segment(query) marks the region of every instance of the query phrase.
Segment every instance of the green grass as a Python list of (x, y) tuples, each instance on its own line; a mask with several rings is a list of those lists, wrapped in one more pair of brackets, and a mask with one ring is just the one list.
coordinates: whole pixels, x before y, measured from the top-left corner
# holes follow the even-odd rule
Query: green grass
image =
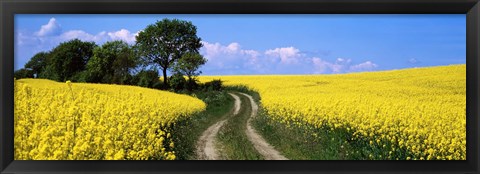
[(238, 114), (234, 116), (230, 116), (228, 120), (225, 124), (220, 130), (217, 138), (222, 158), (226, 159), (235, 160), (262, 160), (263, 158), (256, 150), (251, 142), (249, 141), (245, 132), (246, 128), (247, 121), (251, 114), (252, 110), (249, 99), (244, 96), (237, 93), (233, 93), (240, 97), (242, 103), (241, 108)]
[(174, 142), (176, 142), (175, 148), (177, 159), (182, 160), (192, 160), (196, 159), (195, 148), (196, 142), (204, 131), (210, 126), (222, 119), (232, 109), (233, 105), (233, 98), (230, 97), (227, 92), (223, 91), (196, 91), (190, 95), (195, 96), (203, 101), (207, 104), (206, 110), (191, 117), (187, 120), (178, 123), (174, 126), (173, 135)]
[(346, 136), (338, 132), (328, 131), (321, 129), (309, 129), (306, 127), (302, 127), (288, 126), (282, 123), (270, 119), (261, 108), (259, 114), (252, 124), (258, 132), (271, 144), (286, 157), (289, 159), (298, 160), (336, 160), (349, 159), (356, 154), (347, 153), (353, 151), (353, 149), (349, 144), (344, 142)]
[[(411, 155), (411, 152), (403, 148), (399, 149), (393, 150), (394, 145), (387, 142), (381, 142), (387, 146), (383, 147), (374, 144), (370, 145), (370, 141), (376, 141), (368, 139), (358, 139), (352, 140), (353, 136), (344, 129), (332, 129), (328, 127), (318, 128), (307, 125), (297, 126), (299, 125), (287, 125), (270, 119), (263, 109), (260, 109), (258, 117), (253, 121), (253, 125), (258, 132), (271, 144), (279, 151), (288, 158), (294, 160), (392, 160), (405, 159), (407, 155)], [(392, 150), (392, 154), (388, 153)]]

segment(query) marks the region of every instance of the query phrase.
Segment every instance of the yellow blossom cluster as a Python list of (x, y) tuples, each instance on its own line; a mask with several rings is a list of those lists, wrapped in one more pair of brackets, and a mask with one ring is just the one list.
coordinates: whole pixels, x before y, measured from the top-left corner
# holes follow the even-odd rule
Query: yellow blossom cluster
[(73, 83), (69, 81), (65, 83), (60, 83), (48, 80), (34, 79), (15, 80), (14, 105), (14, 140), (15, 160), (139, 160), (158, 159), (175, 160), (174, 139), (170, 132), (173, 125), (177, 122), (186, 119), (194, 113), (202, 111), (207, 107), (201, 100), (185, 95), (181, 95), (157, 90), (131, 86), (78, 83)]
[(411, 153), (402, 155), (403, 159), (430, 160), (466, 160), (466, 65), (457, 65), (444, 66), (375, 72), (370, 72), (330, 75), (276, 75), (254, 76), (203, 76), (199, 79), (204, 82), (214, 79), (221, 79), (226, 85), (235, 86), (240, 85), (245, 86), (259, 93), (261, 98), (261, 105), (272, 119), (288, 124), (309, 125), (319, 128), (345, 130), (355, 139), (365, 140), (369, 145), (379, 147), (390, 147), (383, 157), (394, 160), (400, 149), (405, 149)]

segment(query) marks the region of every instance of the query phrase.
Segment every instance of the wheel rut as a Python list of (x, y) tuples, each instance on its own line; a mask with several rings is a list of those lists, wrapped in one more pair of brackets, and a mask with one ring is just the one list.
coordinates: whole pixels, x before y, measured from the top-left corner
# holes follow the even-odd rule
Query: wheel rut
[(289, 160), (285, 157), (272, 146), (259, 134), (257, 132), (253, 127), (251, 122), (253, 118), (255, 118), (258, 112), (258, 106), (250, 95), (243, 93), (238, 93), (248, 98), (250, 102), (248, 103), (242, 103), (239, 96), (236, 94), (230, 93), (228, 94), (234, 98), (234, 107), (232, 108), (233, 112), (230, 112), (231, 115), (217, 122), (204, 131), (197, 142), (196, 147), (196, 154), (198, 160), (223, 160), (219, 154), (218, 145), (216, 139), (220, 129), (223, 127), (228, 120), (230, 118), (238, 115), (243, 105), (249, 104), (251, 108), (251, 112), (248, 119), (244, 130), (246, 134), (248, 139), (253, 145), (256, 151), (263, 156), (265, 160)]
[(251, 124), (252, 120), (257, 114), (258, 110), (258, 106), (253, 99), (253, 97), (249, 95), (244, 93), (239, 93), (249, 98), (252, 109), (251, 115), (250, 116), (247, 122), (246, 131), (245, 129), (248, 138), (253, 144), (256, 150), (263, 156), (265, 160), (288, 160), (287, 158), (282, 155), (280, 155), (282, 154), (273, 148), (275, 147), (272, 146), (267, 142), (265, 140), (260, 134), (258, 134)]
[[(216, 138), (218, 133), (220, 129), (230, 117), (227, 117), (227, 118), (219, 121), (214, 124), (204, 131), (197, 142), (197, 146), (196, 151), (198, 160), (221, 160), (221, 159), (216, 148)], [(231, 93), (229, 93), (234, 99), (235, 100), (233, 109), (233, 113), (232, 116), (234, 116), (238, 114), (240, 110), (241, 102), (240, 98), (236, 95)]]

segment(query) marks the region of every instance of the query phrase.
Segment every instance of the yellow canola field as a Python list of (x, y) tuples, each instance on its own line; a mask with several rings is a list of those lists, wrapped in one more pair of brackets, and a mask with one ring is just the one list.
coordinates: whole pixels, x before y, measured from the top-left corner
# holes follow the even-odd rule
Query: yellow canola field
[(131, 160), (164, 159), (171, 160), (175, 159), (175, 146), (170, 129), (173, 124), (187, 118), (192, 114), (204, 110), (206, 106), (202, 101), (192, 97), (156, 90), (131, 86), (78, 83), (60, 83), (48, 80), (32, 79), (15, 80), (14, 127), (14, 136), (15, 160), (110, 160), (121, 160), (126, 159)]
[(466, 65), (457, 65), (374, 72), (370, 72), (334, 75), (276, 75), (254, 76), (201, 76), (200, 80), (204, 82), (220, 78), (225, 84), (231, 86), (242, 85), (260, 93), (261, 99), (261, 104), (271, 118), (285, 123), (298, 125), (305, 124), (317, 127), (346, 130), (357, 139), (366, 140), (372, 146), (382, 147), (386, 144), (393, 146), (386, 155), (398, 154), (399, 147), (410, 152), (407, 156), (403, 155), (407, 159), (429, 160), (436, 159), (466, 160)]

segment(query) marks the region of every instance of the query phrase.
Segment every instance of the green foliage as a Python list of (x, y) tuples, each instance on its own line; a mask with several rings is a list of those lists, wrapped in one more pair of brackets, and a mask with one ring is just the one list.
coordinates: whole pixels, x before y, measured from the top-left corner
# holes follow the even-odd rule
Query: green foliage
[(181, 73), (185, 75), (190, 79), (194, 76), (198, 76), (202, 73), (201, 71), (197, 71), (201, 65), (204, 65), (207, 61), (203, 56), (198, 53), (188, 52), (183, 55), (174, 66), (174, 70)]
[(112, 41), (104, 44), (100, 47), (95, 48), (93, 51), (93, 56), (87, 64), (87, 71), (85, 79), (87, 82), (104, 83), (129, 84), (131, 80), (130, 70), (136, 67), (139, 61), (137, 56), (135, 56), (133, 49), (128, 44), (123, 41)]
[(39, 52), (32, 57), (29, 62), (26, 63), (24, 67), (32, 70), (32, 72), (36, 78), (38, 78), (42, 72), (43, 72), (47, 65), (47, 61), (49, 56), (49, 53), (45, 52)]
[(138, 73), (133, 79), (133, 83), (138, 86), (151, 88), (155, 87), (153, 86), (160, 81), (158, 77), (158, 71), (154, 69), (152, 70), (143, 70)]
[(34, 72), (32, 70), (23, 68), (21, 69), (20, 69), (14, 72), (14, 76), (16, 79), (27, 78), (33, 78), (34, 76)]
[(158, 21), (154, 24), (149, 25), (137, 35), (136, 40), (137, 40), (136, 47), (138, 48), (138, 52), (141, 56), (144, 64), (153, 66), (157, 65), (161, 68), (165, 82), (165, 88), (168, 85), (167, 72), (184, 53), (189, 52), (197, 52), (202, 45), (201, 40), (197, 35), (197, 28), (191, 22), (175, 19), (172, 20), (168, 19), (162, 19), (164, 20)]
[(223, 90), (223, 87), (222, 82), (219, 78), (219, 80), (213, 80), (209, 82), (207, 82), (203, 85), (203, 89), (209, 91), (219, 91)]
[(93, 42), (84, 42), (78, 39), (75, 39), (70, 41), (62, 43), (51, 51), (49, 58), (47, 67), (49, 72), (47, 73), (43, 73), (43, 77), (46, 78), (58, 81), (64, 81), (68, 80), (77, 81), (80, 79), (75, 79), (72, 77), (79, 77), (77, 73), (84, 71), (87, 63), (92, 56), (93, 50), (97, 45)]
[(43, 71), (39, 73), (39, 78), (50, 79), (55, 80), (60, 78), (59, 76), (54, 69), (54, 66), (50, 64), (49, 63), (47, 60), (47, 65)]
[(174, 73), (170, 78), (170, 82), (169, 80), (170, 86), (173, 90), (177, 92), (182, 90), (185, 89), (187, 81), (186, 80), (183, 75), (179, 73)]
[(174, 71), (178, 72), (179, 73), (184, 74), (188, 77), (188, 81), (186, 85), (187, 89), (191, 91), (197, 87), (197, 82), (196, 84), (195, 76), (198, 76), (202, 72), (197, 70), (200, 66), (205, 64), (207, 60), (201, 55), (199, 53), (191, 52), (187, 52), (179, 59), (178, 60), (174, 67)]

